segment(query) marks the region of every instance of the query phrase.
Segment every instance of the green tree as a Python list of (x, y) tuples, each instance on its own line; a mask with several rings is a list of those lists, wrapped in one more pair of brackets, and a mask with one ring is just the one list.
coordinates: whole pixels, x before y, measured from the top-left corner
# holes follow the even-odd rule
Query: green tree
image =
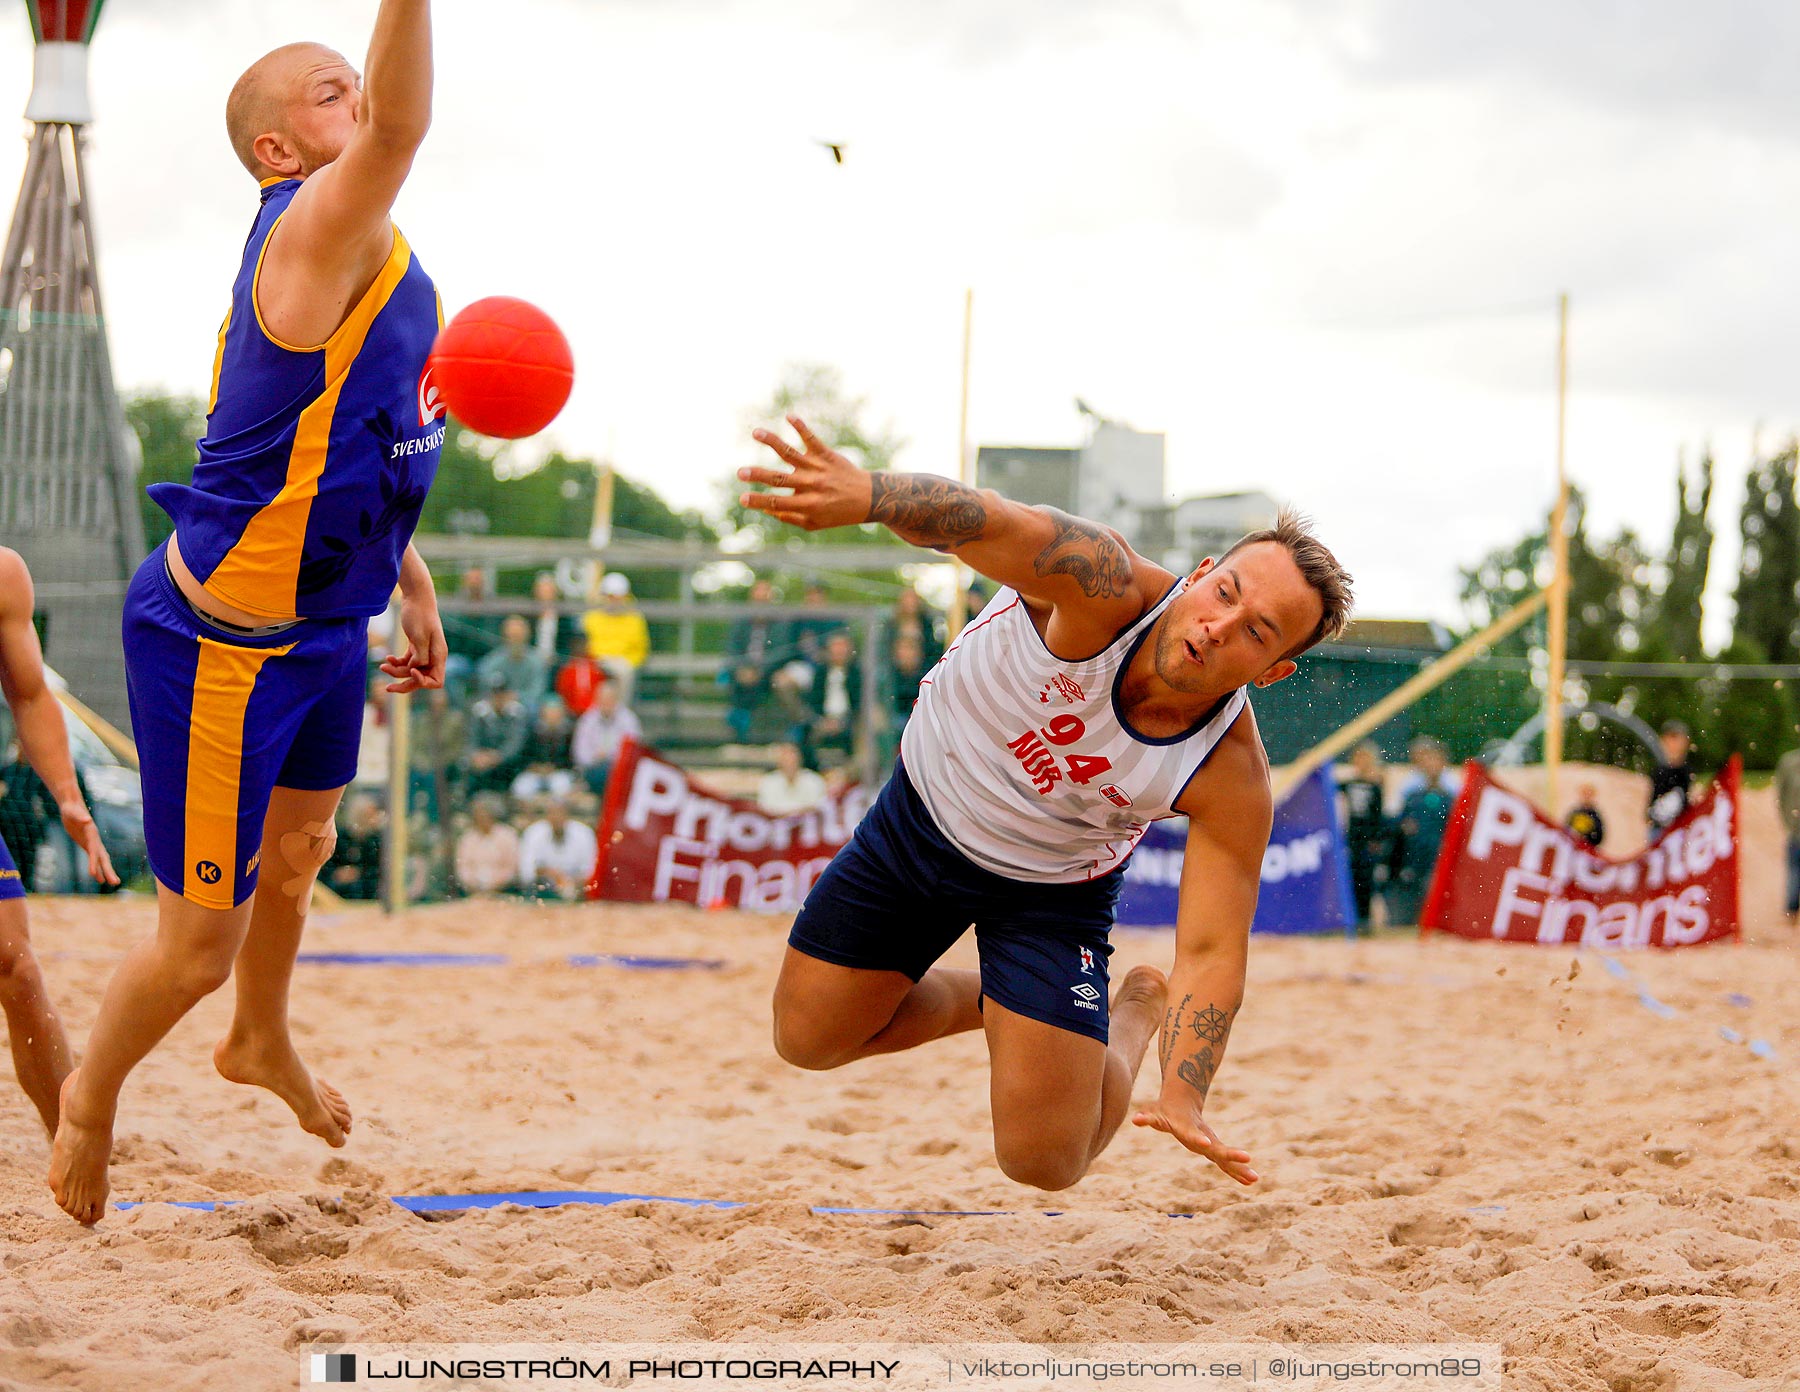
[(1678, 465), (1676, 484), (1678, 510), (1663, 569), (1662, 585), (1654, 603), (1648, 627), (1655, 629), (1657, 640), (1672, 652), (1694, 658), (1703, 653), (1703, 603), (1710, 565), (1713, 533), (1709, 512), (1714, 480), (1714, 461), (1709, 449), (1700, 459), (1696, 478), (1690, 480), (1685, 464)]
[(147, 544), (154, 548), (174, 530), (168, 516), (141, 490), (156, 482), (188, 482), (197, 459), (196, 445), (205, 427), (205, 403), (195, 397), (149, 392), (132, 395), (124, 404), (125, 419), (138, 438), (142, 456), (137, 496)]
[[(1580, 488), (1571, 488), (1568, 515), (1570, 593), (1567, 644), (1570, 658), (1604, 661), (1639, 646), (1650, 601), (1651, 566), (1642, 544), (1628, 528), (1612, 538), (1597, 541), (1588, 536), (1585, 498)], [(1552, 562), (1547, 526), (1510, 545), (1499, 547), (1460, 573), (1462, 600), (1470, 631), (1474, 633), (1551, 583)], [(1544, 628), (1541, 618), (1515, 632), (1498, 650), (1518, 653), (1542, 644)]]
[(1718, 767), (1733, 753), (1742, 754), (1746, 768), (1771, 769), (1783, 752), (1793, 746), (1796, 733), (1796, 708), (1789, 684), (1764, 677), (1732, 677), (1728, 667), (1766, 663), (1767, 655), (1748, 638), (1739, 636), (1718, 657), (1719, 666), (1709, 670), (1696, 684), (1692, 699), (1696, 717), (1689, 722), (1696, 734), (1696, 761)]
[(1781, 454), (1753, 464), (1748, 477), (1741, 519), (1743, 547), (1735, 599), (1734, 641), (1743, 640), (1766, 654), (1767, 661), (1788, 665), (1800, 661), (1800, 511), (1795, 497), (1796, 447), (1792, 444)]

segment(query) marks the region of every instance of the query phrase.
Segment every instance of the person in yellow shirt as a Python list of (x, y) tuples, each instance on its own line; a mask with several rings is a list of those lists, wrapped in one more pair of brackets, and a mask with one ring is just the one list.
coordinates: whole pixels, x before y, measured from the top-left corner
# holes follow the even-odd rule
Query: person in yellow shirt
[(629, 705), (634, 691), (636, 673), (649, 655), (650, 645), (647, 623), (633, 602), (629, 580), (622, 573), (610, 572), (601, 581), (599, 607), (586, 612), (582, 619), (590, 656), (599, 662), (609, 679), (618, 683), (622, 702)]

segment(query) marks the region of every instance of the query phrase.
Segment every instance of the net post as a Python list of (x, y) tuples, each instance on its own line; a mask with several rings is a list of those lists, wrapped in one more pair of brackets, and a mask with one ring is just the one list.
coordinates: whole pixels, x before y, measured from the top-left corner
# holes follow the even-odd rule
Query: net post
[(1569, 559), (1567, 524), (1569, 489), (1565, 452), (1567, 389), (1569, 295), (1559, 295), (1558, 310), (1556, 464), (1558, 489), (1548, 528), (1553, 567), (1548, 614), (1548, 662), (1544, 703), (1544, 751), (1546, 774), (1546, 812), (1553, 819), (1559, 819), (1558, 782), (1564, 747), (1564, 685), (1566, 680)]

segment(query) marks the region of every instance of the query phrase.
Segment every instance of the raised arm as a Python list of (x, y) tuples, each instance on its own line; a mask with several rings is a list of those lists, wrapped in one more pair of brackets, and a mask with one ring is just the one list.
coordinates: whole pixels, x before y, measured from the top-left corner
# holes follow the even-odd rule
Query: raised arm
[(119, 882), (83, 797), (72, 760), (62, 706), (47, 684), (39, 639), (32, 623), (34, 588), (23, 560), (10, 550), (0, 549), (0, 687), (12, 710), (22, 753), (55, 799), (66, 831), (87, 856), (94, 880), (113, 885)]
[(1180, 889), (1175, 962), (1169, 976), (1168, 1004), (1159, 1044), (1163, 1083), (1156, 1103), (1135, 1115), (1134, 1123), (1166, 1132), (1243, 1184), (1257, 1181), (1248, 1153), (1225, 1146), (1203, 1117), (1205, 1103), (1243, 999), (1249, 937), (1272, 818), (1267, 766), (1247, 715), (1223, 741), (1179, 808), (1189, 813), (1189, 830)]
[(258, 283), (259, 306), (276, 336), (305, 347), (330, 335), (378, 273), (394, 245), (390, 213), (430, 125), (433, 75), (429, 0), (381, 0), (361, 86), (347, 63), (321, 49), (319, 61), (300, 70), (296, 100), (321, 108), (349, 103), (355, 110), (355, 128), (337, 157), (309, 172), (297, 151), (287, 150), (274, 135), (260, 138), (256, 152), (268, 165), (306, 178), (268, 243)]
[(1073, 617), (1107, 638), (1140, 615), (1173, 580), (1165, 570), (1135, 553), (1116, 531), (1051, 508), (1027, 506), (941, 476), (864, 470), (822, 443), (798, 416), (788, 417), (803, 446), (800, 449), (769, 430), (756, 430), (753, 437), (771, 449), (787, 467), (747, 467), (739, 470), (740, 480), (787, 491), (742, 494), (742, 504), (808, 531), (877, 521), (911, 544), (952, 552), (977, 572), (1017, 590), (1030, 603)]

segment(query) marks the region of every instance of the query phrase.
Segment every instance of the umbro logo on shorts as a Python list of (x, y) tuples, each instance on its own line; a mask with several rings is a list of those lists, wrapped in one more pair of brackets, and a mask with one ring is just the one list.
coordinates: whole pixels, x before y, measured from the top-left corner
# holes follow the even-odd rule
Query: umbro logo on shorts
[(1102, 993), (1089, 982), (1080, 982), (1071, 987), (1072, 994), (1076, 997), (1075, 1005), (1079, 1008), (1098, 1011), (1100, 1007), (1095, 1003)]
[(204, 884), (218, 884), (222, 877), (221, 868), (216, 863), (204, 860), (195, 863), (195, 875)]

